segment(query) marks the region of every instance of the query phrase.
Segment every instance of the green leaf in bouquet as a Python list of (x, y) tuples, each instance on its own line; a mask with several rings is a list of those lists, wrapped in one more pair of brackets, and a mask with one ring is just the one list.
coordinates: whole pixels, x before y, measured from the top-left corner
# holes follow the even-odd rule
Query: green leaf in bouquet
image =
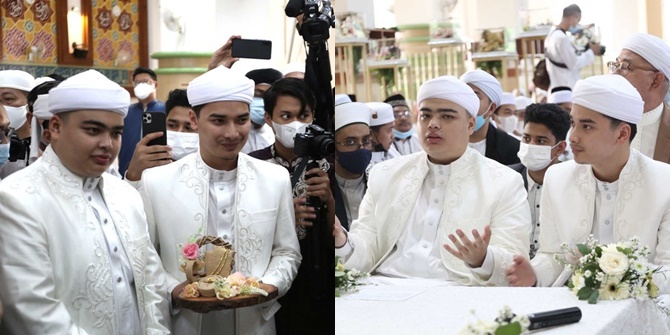
[(598, 291), (593, 289), (593, 288), (585, 286), (586, 287), (581, 288), (577, 293), (577, 295), (580, 300), (585, 300), (589, 299), (593, 292), (596, 291), (596, 292)]
[(498, 327), (495, 332), (495, 335), (518, 335), (522, 333), (522, 330), (520, 325), (517, 321), (512, 323)]
[(598, 258), (602, 256), (602, 247), (600, 246), (596, 246), (595, 249), (595, 253)]
[(629, 248), (624, 248), (617, 246), (617, 250), (622, 253), (628, 256), (632, 254), (632, 250)]
[(577, 247), (581, 254), (584, 255), (588, 255), (591, 251), (591, 250), (587, 245), (583, 244), (577, 244)]
[(597, 290), (593, 290), (593, 292), (588, 299), (588, 303), (591, 304), (596, 304), (599, 296), (599, 290), (595, 289)]

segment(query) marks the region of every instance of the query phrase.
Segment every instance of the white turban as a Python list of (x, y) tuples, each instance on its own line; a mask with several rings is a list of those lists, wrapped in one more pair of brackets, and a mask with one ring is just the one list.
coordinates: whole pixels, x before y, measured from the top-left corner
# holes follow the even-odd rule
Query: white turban
[(336, 131), (345, 126), (352, 124), (360, 123), (365, 124), (369, 126), (370, 122), (370, 117), (371, 113), (370, 109), (366, 104), (358, 102), (351, 102), (335, 106), (335, 131)]
[(34, 84), (33, 88), (38, 86), (46, 82), (49, 82), (54, 81), (56, 80), (50, 77), (39, 77), (34, 80)]
[(49, 120), (52, 116), (49, 110), (49, 94), (42, 94), (37, 96), (32, 108), (33, 112), (31, 131), (30, 158), (36, 159), (39, 155), (39, 145), (42, 139), (42, 129), (41, 124), (42, 120)]
[(49, 110), (53, 115), (63, 112), (82, 110), (102, 110), (117, 113), (126, 116), (130, 102), (130, 95), (127, 90), (123, 88), (118, 84), (112, 81), (96, 70), (88, 70), (68, 78), (49, 91)]
[(467, 72), (460, 77), (460, 80), (468, 84), (474, 85), (484, 92), (490, 100), (498, 106), (501, 104), (501, 96), (503, 92), (502, 86), (498, 80), (490, 74), (480, 69), (478, 69), (471, 71)]
[(512, 93), (504, 92), (503, 94), (502, 92), (500, 104), (498, 107), (504, 105), (515, 105), (515, 97)]
[(557, 104), (564, 103), (568, 103), (572, 101), (572, 91), (570, 90), (562, 90), (560, 91), (552, 92), (549, 96), (547, 100), (548, 103), (553, 103)]
[(340, 104), (352, 102), (351, 98), (346, 94), (336, 94), (335, 97), (335, 105), (340, 105)]
[(615, 119), (630, 123), (635, 124), (642, 118), (644, 103), (639, 93), (623, 76), (609, 74), (611, 75), (601, 75), (589, 77), (583, 80), (579, 80), (574, 87), (572, 103), (585, 107)]
[(381, 102), (371, 102), (365, 104), (371, 109), (370, 120), (370, 126), (378, 126), (387, 124), (395, 121), (393, 107), (389, 104)]
[(290, 73), (297, 72), (305, 73), (306, 64), (301, 62), (294, 62), (287, 64), (282, 70), (282, 74), (285, 76)]
[(523, 110), (529, 105), (533, 103), (532, 99), (529, 98), (524, 96), (520, 96), (515, 98), (515, 109), (518, 110)]
[(644, 33), (635, 33), (626, 40), (623, 46), (623, 49), (627, 49), (639, 55), (653, 66), (664, 74), (667, 79), (670, 79), (670, 46), (658, 37)]
[(236, 101), (251, 104), (253, 98), (255, 85), (254, 81), (227, 68), (222, 65), (201, 75), (194, 79), (188, 84), (187, 91), (187, 97), (191, 106), (200, 106), (208, 103), (224, 101)]
[(10, 88), (19, 90), (27, 92), (31, 91), (34, 86), (34, 82), (35, 80), (33, 76), (26, 72), (18, 70), (4, 70), (0, 72), (0, 88)]
[(32, 108), (33, 112), (33, 117), (42, 120), (49, 120), (53, 115), (49, 109), (49, 94), (42, 94), (37, 96), (37, 98), (33, 104)]
[(442, 99), (454, 102), (465, 109), (471, 116), (476, 117), (479, 108), (480, 102), (473, 90), (463, 82), (453, 76), (442, 76), (426, 81), (420, 86), (417, 97), (417, 100), (419, 104), (424, 100), (432, 98)]

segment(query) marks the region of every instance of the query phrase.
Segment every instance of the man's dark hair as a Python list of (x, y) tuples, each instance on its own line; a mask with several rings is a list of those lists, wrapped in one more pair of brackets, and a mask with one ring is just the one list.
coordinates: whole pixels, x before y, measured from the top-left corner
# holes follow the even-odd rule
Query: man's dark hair
[(134, 81), (136, 76), (140, 74), (145, 74), (143, 73), (149, 74), (151, 78), (155, 81), (157, 81), (157, 78), (156, 73), (152, 70), (148, 68), (143, 67), (139, 67), (135, 69), (132, 76), (133, 81)]
[(177, 106), (191, 108), (187, 97), (187, 93), (185, 89), (175, 89), (170, 91), (166, 102), (165, 101), (165, 106), (166, 116), (169, 115), (172, 109)]
[(28, 112), (33, 113), (33, 106), (39, 95), (48, 94), (50, 90), (58, 85), (62, 81), (48, 81), (34, 87), (28, 94), (27, 97)]
[(570, 115), (556, 104), (551, 104), (547, 103), (539, 104), (534, 103), (526, 107), (526, 113), (524, 119), (524, 125), (528, 123), (532, 123), (545, 125), (549, 129), (556, 139), (557, 142), (566, 140), (567, 133), (571, 125)]
[(636, 124), (634, 124), (617, 119), (611, 117), (603, 114), (603, 116), (604, 116), (610, 120), (610, 123), (611, 129), (616, 129), (619, 125), (623, 123), (628, 124), (631, 129), (630, 137), (629, 139), (629, 143), (633, 143), (632, 142), (637, 133), (637, 128)]
[(246, 77), (254, 81), (255, 84), (267, 84), (271, 85), (275, 82), (283, 78), (282, 73), (275, 69), (269, 68), (265, 68), (263, 69), (258, 69), (247, 72)]
[(307, 106), (309, 106), (313, 114), (316, 108), (316, 99), (312, 91), (304, 80), (293, 78), (284, 78), (275, 82), (263, 95), (264, 105), (265, 112), (269, 114), (272, 118), (272, 113), (276, 105), (277, 99), (281, 96), (290, 96), (299, 100), (301, 104), (301, 112), (305, 111)]
[(581, 10), (579, 6), (575, 4), (571, 4), (563, 9), (563, 18), (565, 18), (573, 16), (577, 14), (580, 14), (581, 16)]

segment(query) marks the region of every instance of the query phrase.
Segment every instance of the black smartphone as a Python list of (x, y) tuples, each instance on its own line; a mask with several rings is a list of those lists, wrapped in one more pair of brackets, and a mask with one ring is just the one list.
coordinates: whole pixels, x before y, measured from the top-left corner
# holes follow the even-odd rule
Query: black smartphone
[(237, 58), (243, 58), (264, 59), (269, 60), (271, 57), (272, 45), (272, 41), (266, 40), (238, 39), (233, 39), (232, 42), (231, 53), (232, 57)]
[(143, 115), (143, 122), (142, 124), (143, 136), (156, 132), (163, 132), (163, 135), (161, 137), (151, 140), (148, 144), (148, 146), (159, 145), (167, 145), (166, 124), (166, 114), (158, 112), (145, 112)]

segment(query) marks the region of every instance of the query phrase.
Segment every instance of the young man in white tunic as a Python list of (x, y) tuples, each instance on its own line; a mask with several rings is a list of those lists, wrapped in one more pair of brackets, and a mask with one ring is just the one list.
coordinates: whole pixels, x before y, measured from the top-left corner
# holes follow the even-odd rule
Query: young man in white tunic
[(127, 91), (98, 72), (90, 70), (66, 79), (49, 93), (49, 109), (54, 115), (50, 121), (51, 143), (36, 162), (0, 181), (0, 297), (7, 308), (0, 333), (21, 334), (169, 334), (169, 311), (165, 286), (165, 273), (155, 249), (151, 243), (140, 195), (124, 181), (105, 172), (119, 153), (122, 131), (130, 97)]
[[(642, 117), (644, 103), (636, 89), (620, 75), (601, 75), (578, 81), (573, 91), (572, 126), (569, 139), (574, 155), (574, 160), (552, 166), (546, 173), (542, 190), (540, 220), (542, 227), (539, 238), (540, 247), (535, 258), (530, 262), (524, 257), (516, 257), (508, 272), (508, 281), (515, 286), (563, 286), (571, 274), (552, 257), (561, 251), (561, 243), (572, 245), (585, 242), (591, 233), (601, 243), (612, 243), (638, 236), (641, 244), (650, 247), (649, 261), (657, 265), (665, 266), (670, 264), (670, 194), (670, 165), (652, 160), (629, 146), (635, 136), (636, 124)], [(668, 293), (669, 280), (662, 272), (655, 279), (662, 293)]]
[(370, 163), (366, 169), (367, 173), (376, 163), (401, 156), (401, 155), (392, 145), (394, 138), (393, 132), (395, 119), (394, 118), (393, 108), (389, 103), (375, 102), (365, 103), (370, 109), (370, 132), (372, 143), (372, 157)]
[[(144, 202), (152, 240), (160, 254), (167, 274), (168, 291), (172, 293), (172, 304), (187, 282), (185, 274), (179, 270), (179, 256), (181, 251), (177, 246), (202, 229), (202, 234), (220, 237), (232, 244), (236, 253), (234, 271), (261, 278), (262, 282), (277, 287), (280, 298), (287, 292), (297, 272), (301, 259), (298, 241), (294, 226), (293, 200), (289, 175), (285, 168), (249, 157), (241, 152), (250, 130), (250, 106), (253, 96), (254, 82), (222, 65), (190, 81), (187, 90), (188, 99), (193, 107), (192, 123), (197, 124), (199, 137), (199, 150), (171, 164), (144, 170), (138, 186)], [(267, 303), (237, 310), (211, 312), (203, 315), (187, 310), (173, 309), (173, 334), (275, 334), (274, 314), (280, 307), (275, 299)]]
[(670, 86), (670, 46), (663, 40), (653, 35), (642, 33), (636, 33), (627, 39), (615, 63), (610, 64), (610, 70), (623, 76), (635, 87), (640, 94), (644, 102), (644, 114), (637, 125), (639, 134), (632, 142), (631, 147), (658, 161), (670, 163), (670, 107), (663, 102)]
[(479, 154), (468, 146), (469, 137), (473, 130), (480, 101), (470, 87), (450, 75), (426, 81), (420, 88), (418, 94), (419, 110), (418, 135), (425, 151), (401, 157), (377, 164), (372, 170), (359, 215), (348, 233), (336, 225), (335, 240), (336, 254), (346, 259), (345, 266), (386, 276), (406, 278), (424, 278), (446, 280), (466, 285), (507, 285), (503, 271), (516, 254), (527, 254), (529, 249), (530, 215), (522, 180), (519, 174), (504, 166)]

